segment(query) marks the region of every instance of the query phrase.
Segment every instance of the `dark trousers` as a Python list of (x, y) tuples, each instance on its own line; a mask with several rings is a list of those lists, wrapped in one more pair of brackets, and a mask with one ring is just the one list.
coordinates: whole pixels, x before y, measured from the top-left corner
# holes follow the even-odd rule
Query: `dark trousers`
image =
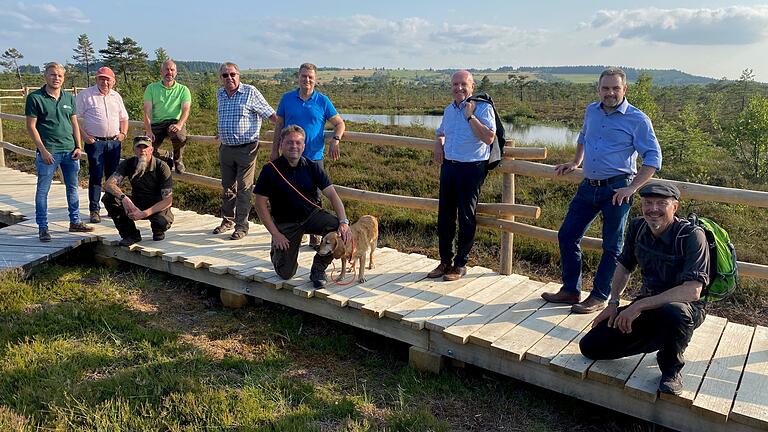
[[(155, 137), (155, 140), (153, 144), (154, 150), (154, 156), (159, 157), (159, 148), (166, 137), (170, 138), (173, 148), (173, 161), (177, 162), (181, 162), (183, 157), (183, 152), (187, 139), (187, 135), (186, 124), (177, 132), (171, 132), (167, 129), (172, 125), (178, 122), (178, 120), (165, 120), (160, 122), (151, 124), (151, 130)], [(173, 169), (173, 164), (169, 164)]]
[[(296, 273), (298, 266), (297, 260), (302, 237), (305, 233), (323, 235), (338, 229), (339, 223), (336, 216), (324, 210), (317, 209), (305, 220), (300, 222), (276, 223), (278, 230), (289, 239), (290, 245), (287, 250), (280, 250), (272, 246), (270, 254), (273, 265), (277, 274), (284, 279), (290, 279)], [(313, 260), (310, 275), (310, 280), (325, 280), (325, 270), (334, 258), (332, 254), (324, 256), (316, 254)]]
[[(113, 220), (116, 228), (122, 238), (140, 238), (140, 233), (135, 224), (134, 220), (130, 219), (127, 215), (124, 208), (118, 199), (110, 193), (104, 193), (102, 200), (109, 215)], [(150, 222), (153, 233), (163, 233), (170, 228), (174, 220), (174, 218), (170, 208), (151, 215), (147, 218)], [(138, 208), (145, 209), (150, 207), (156, 203), (132, 197), (131, 199)]]
[[(448, 160), (444, 160), (441, 166), (439, 196), (438, 223), (439, 249), (440, 258), (442, 263), (459, 267), (465, 266), (468, 260), (468, 256), (474, 241), (476, 229), (476, 218), (475, 211), (479, 196), (481, 187), (487, 175), (486, 161), (472, 162), (459, 162)], [(458, 236), (455, 257), (453, 246), (457, 219), (458, 221)]]
[(101, 196), (103, 178), (109, 178), (115, 171), (120, 161), (121, 151), (121, 142), (117, 140), (97, 141), (92, 144), (85, 144), (84, 148), (88, 159), (89, 183), (89, 211), (100, 211), (100, 205), (99, 201)]
[[(670, 375), (680, 371), (685, 364), (684, 353), (695, 329), (699, 327), (705, 318), (705, 312), (701, 302), (685, 303), (676, 302), (667, 304), (655, 309), (644, 311), (633, 321), (631, 333), (622, 333), (619, 329), (607, 327), (607, 319), (589, 331), (580, 341), (580, 348), (583, 355), (593, 360), (614, 359), (626, 357), (641, 353), (650, 353), (658, 350), (657, 361), (662, 374)], [(619, 307), (619, 312), (627, 308)]]

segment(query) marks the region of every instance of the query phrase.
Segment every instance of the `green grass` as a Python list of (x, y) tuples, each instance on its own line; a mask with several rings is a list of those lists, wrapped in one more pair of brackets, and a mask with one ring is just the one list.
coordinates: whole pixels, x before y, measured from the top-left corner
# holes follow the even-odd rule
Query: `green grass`
[(409, 431), (490, 430), (514, 424), (525, 430), (562, 430), (563, 426), (590, 427), (580, 413), (587, 410), (610, 419), (608, 427), (649, 429), (645, 424), (595, 407), (585, 407), (577, 401), (470, 368), (436, 376), (413, 371), (405, 362), (406, 347), (370, 334), (267, 303), (234, 311), (226, 310), (205, 292), (216, 293), (210, 288), (145, 270), (111, 270), (75, 264), (42, 266), (32, 279), (23, 280), (13, 273), (0, 273), (0, 430), (144, 431), (157, 430), (336, 431)]
[(578, 84), (596, 84), (597, 78), (595, 74), (552, 74), (553, 77), (560, 79), (564, 81), (573, 83)]

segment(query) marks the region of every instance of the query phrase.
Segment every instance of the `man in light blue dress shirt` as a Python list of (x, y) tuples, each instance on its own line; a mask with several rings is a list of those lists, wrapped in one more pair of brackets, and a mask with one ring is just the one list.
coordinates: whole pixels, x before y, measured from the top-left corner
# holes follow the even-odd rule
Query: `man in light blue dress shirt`
[[(475, 91), (475, 83), (472, 74), (463, 69), (452, 76), (451, 86), (454, 101), (445, 108), (442, 122), (436, 133), (436, 140), (433, 152), (435, 162), (441, 165), (438, 216), (438, 228), (440, 263), (433, 271), (428, 274), (429, 278), (442, 278), (447, 281), (459, 280), (466, 272), (466, 265), (476, 231), (475, 209), (477, 204), (481, 187), (487, 175), (487, 163), (495, 136), (495, 115), (492, 106), (487, 103), (477, 103), (465, 100)], [(458, 235), (455, 253), (453, 246), (455, 235), (458, 220)]]
[[(661, 150), (650, 120), (644, 113), (627, 102), (625, 96), (627, 88), (625, 72), (618, 68), (608, 68), (601, 73), (597, 88), (600, 101), (592, 103), (586, 108), (583, 126), (578, 138), (575, 157), (573, 161), (555, 166), (557, 175), (567, 174), (583, 163), (584, 180), (580, 184), (558, 233), (563, 287), (556, 293), (544, 293), (541, 297), (550, 302), (573, 304), (572, 311), (576, 313), (591, 313), (604, 309), (611, 289), (611, 282), (623, 244), (625, 226), (634, 193), (660, 169), (662, 160)], [(581, 302), (582, 270), (581, 239), (598, 213), (602, 214), (602, 256), (595, 274), (592, 291), (585, 300)], [(638, 154), (642, 159), (642, 165), (639, 170), (635, 167)]]

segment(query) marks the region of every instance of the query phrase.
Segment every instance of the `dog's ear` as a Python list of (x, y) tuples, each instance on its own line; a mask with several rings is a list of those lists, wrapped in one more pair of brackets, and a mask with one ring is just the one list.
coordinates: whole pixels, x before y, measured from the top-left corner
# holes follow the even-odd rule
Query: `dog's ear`
[(334, 233), (335, 234), (331, 238), (335, 243), (332, 253), (334, 258), (338, 259), (342, 258), (345, 254), (345, 247), (344, 243), (342, 239), (338, 234)]

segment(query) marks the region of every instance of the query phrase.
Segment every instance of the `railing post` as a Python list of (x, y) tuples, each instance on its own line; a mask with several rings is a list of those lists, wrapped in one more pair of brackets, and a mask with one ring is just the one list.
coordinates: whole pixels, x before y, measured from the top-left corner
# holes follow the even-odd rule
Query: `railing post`
[[(501, 241), (501, 248), (500, 267), (499, 274), (508, 275), (512, 273), (513, 251), (513, 246), (514, 234), (510, 232), (502, 232)], [(514, 174), (508, 173), (503, 173), (502, 192), (501, 203), (515, 203), (515, 179)], [(514, 141), (510, 140), (506, 144), (514, 148)], [(511, 215), (511, 220), (514, 221), (515, 217)]]
[[(0, 167), (6, 167), (5, 160), (4, 147), (0, 144)], [(0, 116), (0, 141), (4, 141), (2, 118)], [(0, 99), (0, 113), (2, 113), (2, 102)]]

